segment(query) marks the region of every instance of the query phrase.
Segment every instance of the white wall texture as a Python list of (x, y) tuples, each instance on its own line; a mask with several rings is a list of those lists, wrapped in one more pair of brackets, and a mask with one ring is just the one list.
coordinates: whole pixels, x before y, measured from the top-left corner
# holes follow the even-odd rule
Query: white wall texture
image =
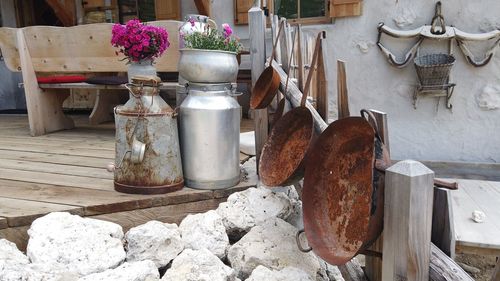
[[(327, 43), (328, 53), (326, 65), (329, 87), (330, 108), (332, 117), (336, 116), (336, 60), (341, 59), (347, 61), (347, 71), (351, 113), (356, 115), (361, 108), (372, 108), (388, 112), (392, 159), (407, 159), (449, 161), (490, 162), (500, 162), (500, 52), (484, 67), (476, 68), (468, 64), (459, 49), (455, 46), (456, 63), (452, 71), (452, 82), (457, 83), (452, 99), (453, 107), (452, 111), (445, 108), (445, 99), (441, 98), (438, 106), (438, 98), (419, 98), (418, 108), (414, 109), (412, 103), (413, 90), (417, 80), (416, 73), (412, 64), (402, 69), (396, 69), (389, 64), (376, 46), (378, 22), (385, 22), (388, 26), (403, 30), (413, 29), (430, 23), (434, 12), (435, 1), (427, 0), (416, 1), (408, 0), (365, 0), (363, 4), (363, 16), (357, 17), (336, 19), (333, 24), (304, 26), (305, 31), (313, 33), (320, 30), (327, 30)], [(443, 11), (447, 25), (453, 25), (463, 31), (474, 33), (486, 32), (500, 27), (500, 1), (496, 0), (471, 1), (467, 0), (443, 0)], [(233, 0), (213, 0), (214, 19), (219, 23), (233, 23)], [(401, 57), (412, 44), (412, 40), (398, 41), (385, 36), (382, 42), (396, 54)], [(446, 52), (447, 42), (431, 42), (427, 40), (421, 47), (421, 53)], [(474, 43), (473, 51), (480, 57), (493, 42)], [(248, 26), (236, 27), (236, 34), (244, 39), (248, 37)], [(196, 13), (195, 6), (183, 1), (183, 15), (190, 12)]]

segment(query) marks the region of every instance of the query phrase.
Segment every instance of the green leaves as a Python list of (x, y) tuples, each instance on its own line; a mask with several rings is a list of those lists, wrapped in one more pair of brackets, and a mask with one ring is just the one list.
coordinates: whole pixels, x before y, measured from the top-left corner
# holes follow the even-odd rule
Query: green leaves
[(185, 44), (186, 48), (198, 49), (215, 50), (220, 50), (225, 51), (234, 52), (238, 53), (241, 48), (241, 44), (239, 43), (239, 39), (233, 36), (230, 36), (226, 38), (216, 29), (209, 28), (203, 32), (194, 32), (190, 34), (184, 36)]

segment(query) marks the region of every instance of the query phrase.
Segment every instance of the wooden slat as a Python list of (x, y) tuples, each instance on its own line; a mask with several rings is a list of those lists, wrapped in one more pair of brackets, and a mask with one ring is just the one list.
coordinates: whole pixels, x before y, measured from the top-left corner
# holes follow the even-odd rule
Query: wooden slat
[(79, 176), (89, 178), (88, 180), (92, 182), (92, 178), (106, 179), (110, 180), (113, 179), (113, 173), (108, 172), (104, 167), (100, 168), (73, 166), (57, 164), (47, 163), (42, 164), (34, 162), (21, 160), (2, 159), (0, 162), (0, 168), (27, 171), (41, 172), (51, 174), (71, 175), (75, 176)]
[[(127, 69), (125, 62), (120, 60), (124, 57), (115, 55), (116, 48), (110, 46), (112, 23), (99, 23), (69, 27), (33, 26), (23, 28), (30, 54), (33, 62), (33, 66), (36, 72), (125, 72)], [(176, 72), (179, 57), (178, 46), (178, 29), (182, 22), (178, 21), (165, 20), (161, 21), (148, 22), (147, 24), (166, 28), (169, 34), (170, 47), (161, 57), (156, 60), (156, 67), (158, 71), (169, 72)]]
[(48, 145), (32, 144), (21, 144), (14, 142), (1, 141), (2, 147), (8, 147), (9, 150), (16, 151), (25, 151), (43, 153), (48, 153), (61, 155), (82, 156), (98, 158), (110, 159), (114, 159), (115, 155), (114, 151), (98, 149), (82, 149), (71, 147), (57, 147)]
[(32, 182), (39, 183), (50, 184), (74, 187), (94, 189), (103, 190), (107, 190), (109, 191), (114, 190), (113, 184), (113, 180), (108, 179), (92, 178), (77, 176), (55, 174), (51, 174), (42, 172), (26, 171), (17, 170), (11, 169), (0, 168), (0, 178), (11, 180)]
[[(127, 90), (124, 85), (107, 85), (91, 84), (83, 82), (81, 83), (51, 83), (39, 84), (40, 88), (45, 89), (93, 89), (98, 90), (96, 89), (103, 90)], [(178, 83), (172, 82), (163, 82), (159, 88), (162, 90), (175, 90)]]
[(32, 201), (0, 197), (0, 216), (6, 218), (9, 226), (11, 227), (28, 225), (35, 219), (51, 212), (62, 211), (67, 211), (76, 214), (82, 215), (83, 211), (81, 207), (66, 205)]
[(171, 193), (153, 196), (126, 194), (113, 191), (92, 190), (88, 189), (63, 186), (59, 186), (29, 182), (22, 182), (0, 179), (0, 193), (2, 197), (9, 198), (31, 200), (35, 199), (42, 202), (78, 206), (83, 207), (83, 214), (87, 216), (101, 214), (139, 209), (174, 204), (178, 204), (211, 199), (215, 197), (215, 192), (208, 190), (195, 190), (187, 188)]
[[(113, 140), (105, 141), (98, 141), (90, 139), (79, 139), (57, 138), (52, 136), (51, 134), (35, 138), (31, 138), (15, 136), (0, 136), (0, 142), (15, 142), (21, 144), (39, 144), (47, 146), (59, 146), (72, 147), (84, 149), (110, 150), (114, 151), (115, 149)], [(0, 128), (1, 131), (4, 128)], [(51, 136), (53, 137), (46, 137)]]
[(104, 168), (112, 159), (97, 158), (93, 157), (73, 156), (69, 157), (65, 155), (61, 155), (46, 153), (4, 150), (0, 149), (0, 159), (6, 159), (23, 160), (42, 163), (51, 163), (69, 165), (85, 167), (89, 167)]

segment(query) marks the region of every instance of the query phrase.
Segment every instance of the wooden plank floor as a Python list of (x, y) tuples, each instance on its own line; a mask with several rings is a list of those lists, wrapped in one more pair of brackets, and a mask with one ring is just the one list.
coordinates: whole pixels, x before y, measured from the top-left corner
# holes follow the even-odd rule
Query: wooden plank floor
[[(118, 193), (113, 189), (113, 175), (105, 170), (106, 165), (114, 160), (114, 124), (110, 123), (96, 126), (89, 126), (86, 115), (73, 115), (77, 129), (58, 132), (38, 137), (30, 137), (27, 116), (23, 115), (0, 115), (0, 236), (15, 242), (21, 249), (25, 248), (27, 237), (26, 231), (33, 220), (50, 212), (59, 211), (66, 211), (84, 216), (91, 216), (119, 223), (126, 229), (153, 219), (169, 222), (179, 222), (187, 213), (201, 212), (214, 208), (233, 192), (245, 189), (256, 184), (255, 177), (250, 176), (248, 180), (242, 182), (236, 187), (219, 191), (208, 191), (185, 188), (177, 192), (161, 195), (137, 195)], [(253, 130), (253, 122), (249, 120), (242, 120), (242, 131)], [(246, 155), (241, 155), (241, 160), (249, 159)]]

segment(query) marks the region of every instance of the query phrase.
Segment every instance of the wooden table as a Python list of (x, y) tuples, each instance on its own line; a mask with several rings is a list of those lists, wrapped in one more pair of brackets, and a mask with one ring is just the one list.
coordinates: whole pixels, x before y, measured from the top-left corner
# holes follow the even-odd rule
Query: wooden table
[[(491, 255), (500, 256), (500, 182), (471, 180), (459, 180), (459, 190), (447, 192), (451, 203), (451, 218), (452, 222), (451, 226), (454, 234), (451, 238), (454, 239), (455, 249), (456, 253), (473, 253), (483, 255)], [(477, 223), (472, 220), (472, 211), (483, 211), (487, 215), (483, 223)]]

